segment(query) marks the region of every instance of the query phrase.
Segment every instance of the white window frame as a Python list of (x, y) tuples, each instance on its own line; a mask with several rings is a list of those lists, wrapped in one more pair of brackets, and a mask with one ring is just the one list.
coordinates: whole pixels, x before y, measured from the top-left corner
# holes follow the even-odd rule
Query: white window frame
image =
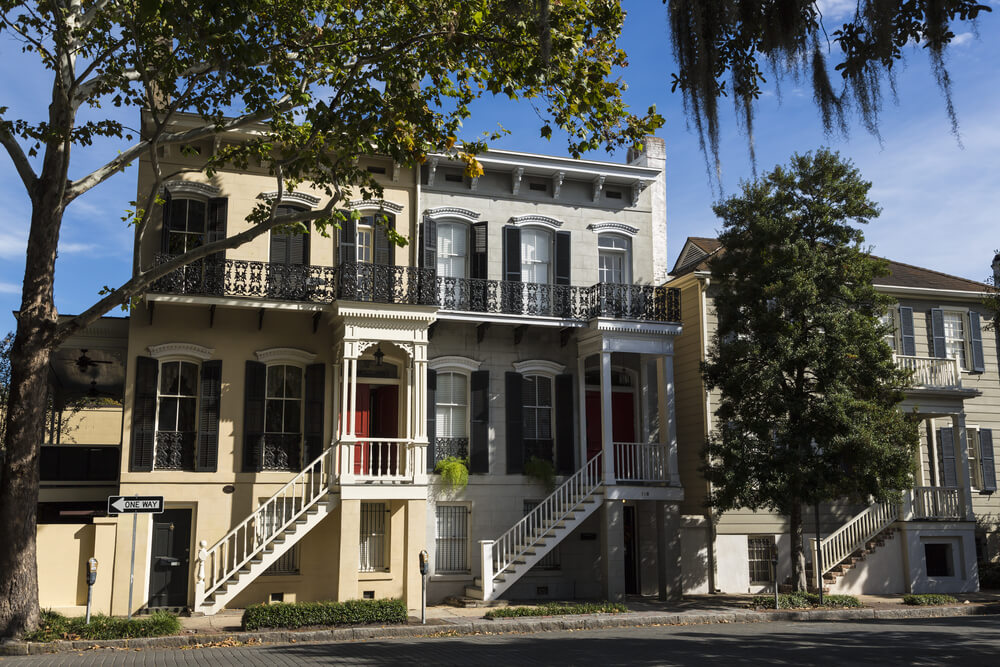
[(197, 457), (199, 416), (201, 396), (201, 381), (202, 363), (213, 358), (215, 349), (192, 343), (172, 342), (148, 346), (149, 355), (158, 361), (157, 373), (156, 402), (154, 421), (153, 465), (155, 470), (157, 436), (160, 432), (159, 426), (160, 418), (162, 373), (164, 364), (171, 363), (188, 363), (197, 367), (197, 384), (195, 392), (195, 426), (194, 430), (195, 438), (195, 457)]
[[(183, 254), (176, 253), (171, 249), (170, 236), (175, 233), (183, 235), (185, 239), (184, 247), (186, 252), (205, 244), (209, 221), (209, 201), (206, 196), (186, 192), (179, 195), (171, 196), (170, 206), (171, 210), (171, 218), (176, 212), (176, 206), (184, 202), (185, 208), (185, 227), (184, 231), (176, 230), (172, 227), (172, 221), (165, 218), (162, 221), (164, 231), (168, 234), (167, 251), (170, 255)], [(193, 201), (200, 203), (204, 208), (203, 230), (199, 233), (188, 231), (190, 216), (190, 208), (188, 203)], [(199, 236), (200, 242), (192, 246), (188, 246), (188, 237)]]
[[(606, 232), (598, 235), (598, 280), (602, 283), (609, 284), (630, 285), (632, 281), (632, 267), (633, 263), (632, 250), (632, 239), (625, 234)], [(601, 264), (604, 256), (617, 257), (622, 258), (622, 273), (620, 281), (609, 282), (604, 279), (604, 270)], [(614, 247), (601, 245), (602, 240), (619, 240), (624, 241), (627, 247)]]
[[(470, 503), (448, 503), (436, 503), (435, 508), (434, 539), (435, 556), (434, 563), (434, 574), (442, 576), (457, 575), (468, 575), (471, 571), (471, 547), (472, 543), (471, 534), (472, 522), (471, 518), (472, 510)], [(442, 538), (440, 534), (441, 528), (439, 508), (464, 508), (465, 512), (464, 563), (466, 567), (462, 569), (453, 569), (443, 570), (439, 569), (442, 539), (456, 541), (462, 538)]]
[[(465, 426), (465, 436), (446, 436), (450, 437), (463, 437), (468, 440), (471, 436), (471, 373), (479, 369), (484, 362), (461, 356), (449, 355), (431, 359), (428, 363), (428, 368), (434, 371), (440, 375), (449, 373), (464, 376), (466, 385), (465, 400), (466, 413)], [(435, 425), (437, 422), (437, 414), (438, 396), (436, 392), (435, 397)], [(436, 437), (444, 437), (440, 433), (436, 433)]]
[[(304, 432), (305, 383), (305, 368), (303, 364), (286, 361), (275, 361), (266, 365), (264, 403), (264, 435), (300, 435), (300, 447)], [(300, 372), (300, 394), (297, 398), (284, 396), (278, 397), (269, 396), (269, 379), (272, 369), (277, 367), (288, 368), (297, 368)], [(290, 401), (297, 401), (299, 405), (299, 418), (298, 431), (272, 431), (267, 429), (268, 404), (272, 401), (282, 401), (282, 428), (285, 429), (284, 408), (284, 403)]]
[(766, 579), (762, 580), (754, 578), (754, 563), (762, 562), (751, 558), (754, 548), (752, 544), (753, 540), (769, 540), (768, 547), (773, 550), (776, 546), (777, 540), (773, 534), (753, 534), (747, 536), (748, 579), (751, 585), (756, 585), (772, 583), (774, 580), (771, 570), (774, 561), (770, 560), (765, 561), (770, 576)]
[[(360, 224), (360, 219), (356, 229), (356, 263), (372, 263), (374, 252), (374, 224)], [(367, 240), (367, 243), (363, 243), (363, 239)], [(367, 252), (367, 258), (364, 256)]]
[[(471, 394), (470, 381), (471, 377), (469, 373), (461, 370), (437, 370), (438, 389), (435, 393), (435, 413), (436, 437), (457, 438), (463, 438), (468, 439), (470, 430), (470, 414)], [(464, 408), (465, 413), (465, 417), (462, 423), (464, 434), (458, 435), (451, 433), (447, 435), (442, 435), (438, 426), (438, 406), (443, 406), (449, 408), (460, 407)], [(446, 375), (450, 375), (462, 378), (464, 385), (464, 404), (454, 403), (441, 403), (441, 397), (440, 384), (441, 378)], [(452, 419), (452, 426), (455, 422), (454, 417)], [(454, 409), (451, 414), (454, 415)]]
[[(550, 227), (532, 225), (521, 228), (520, 259), (520, 266), (523, 283), (548, 284), (554, 284), (555, 256), (555, 235)], [(540, 281), (536, 280), (529, 281), (524, 277), (530, 266), (543, 264), (543, 262), (534, 261), (526, 259), (526, 251), (528, 247), (525, 240), (530, 235), (538, 235), (547, 239), (546, 244), (548, 251), (547, 272), (544, 280)]]
[[(470, 241), (471, 243), (470, 226), (466, 223), (452, 219), (446, 219), (437, 221), (437, 239), (436, 252), (437, 262), (439, 263), (442, 257), (453, 258), (458, 257), (462, 257), (462, 275), (454, 275), (440, 271), (440, 263), (435, 267), (438, 271), (437, 275), (439, 276), (464, 279), (469, 277)], [(449, 253), (443, 253), (441, 245), (443, 237), (441, 231), (445, 227), (460, 231), (464, 238), (464, 254)]]
[[(359, 509), (359, 532), (358, 571), (362, 573), (389, 572), (391, 559), (389, 555), (390, 543), (390, 531), (391, 521), (389, 504), (385, 502), (361, 502)], [(374, 526), (366, 526), (366, 517), (365, 506), (372, 507), (368, 510), (368, 514), (376, 514), (380, 511), (374, 508), (381, 507), (381, 522), (376, 521)], [(371, 539), (374, 543), (374, 550), (371, 549), (372, 542), (365, 542)], [(365, 547), (369, 547), (367, 562)], [(372, 532), (380, 527), (382, 533)]]
[(949, 338), (947, 334), (947, 327), (945, 322), (948, 315), (957, 315), (962, 328), (962, 334), (961, 343), (963, 351), (962, 358), (957, 360), (960, 370), (968, 372), (971, 368), (971, 336), (969, 318), (969, 310), (965, 308), (947, 307), (949, 308), (941, 308), (942, 314), (942, 333), (944, 340), (946, 356), (949, 358), (955, 358), (950, 355), (948, 348), (949, 342), (957, 342), (959, 338)]
[(893, 306), (887, 310), (884, 314), (879, 316), (880, 324), (891, 327), (892, 331), (890, 335), (883, 338), (890, 347), (893, 353), (897, 355), (901, 355), (901, 344), (900, 327), (898, 311), (898, 306)]
[(967, 454), (969, 469), (969, 483), (972, 491), (978, 491), (982, 486), (982, 472), (980, 464), (980, 446), (979, 435), (980, 427), (977, 425), (966, 425), (967, 447)]

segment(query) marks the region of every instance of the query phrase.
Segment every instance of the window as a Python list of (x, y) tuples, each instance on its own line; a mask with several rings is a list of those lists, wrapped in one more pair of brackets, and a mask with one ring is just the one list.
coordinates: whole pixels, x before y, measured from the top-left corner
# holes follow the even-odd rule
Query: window
[(436, 510), (435, 574), (465, 573), (469, 571), (468, 560), (468, 508), (464, 506), (448, 505), (437, 505)]
[(774, 579), (772, 572), (772, 565), (775, 542), (774, 536), (748, 536), (748, 549), (749, 579), (752, 584), (771, 583)]
[(601, 283), (622, 284), (631, 283), (631, 239), (615, 234), (602, 234), (598, 236), (599, 258), (599, 279)]
[(166, 470), (192, 470), (194, 465), (197, 430), (197, 411), (199, 368), (198, 364), (184, 361), (167, 361), (160, 364), (160, 381), (158, 387), (154, 468)]
[[(271, 264), (304, 265), (309, 264), (309, 233), (298, 233), (278, 228), (270, 231), (270, 260)], [(276, 211), (276, 216), (288, 215), (302, 210), (301, 208), (287, 205), (278, 205)]]
[(967, 357), (965, 314), (961, 312), (949, 311), (944, 311), (943, 315), (944, 323), (944, 342), (947, 357), (957, 359), (960, 367), (964, 369), (968, 368)]
[(388, 511), (386, 503), (370, 503), (362, 502), (360, 508), (360, 536), (359, 559), (359, 571), (364, 572), (386, 571), (386, 519)]
[(303, 369), (297, 366), (285, 365), (269, 365), (266, 372), (264, 453), (263, 467), (267, 469), (284, 470), (298, 469), (300, 465), (302, 428)]
[(552, 379), (546, 376), (536, 375), (526, 375), (523, 379), (522, 397), (523, 401), (523, 417), (524, 461), (528, 461), (533, 457), (552, 462), (553, 458), (552, 419)]
[(468, 226), (458, 223), (437, 223), (437, 276), (457, 278), (465, 278), (467, 274), (467, 248)]
[(926, 574), (929, 577), (947, 577), (954, 576), (954, 569), (952, 553), (952, 545), (947, 543), (924, 543), (925, 556)]
[(435, 463), (450, 456), (467, 459), (469, 452), (468, 430), (469, 426), (468, 397), (468, 378), (465, 374), (453, 372), (438, 372), (435, 396)]
[(359, 220), (357, 231), (357, 262), (362, 263), (372, 263), (373, 238), (373, 226), (374, 222), (371, 217), (364, 217)]
[(170, 218), (167, 222), (168, 230), (167, 253), (174, 255), (179, 255), (198, 247), (204, 243), (206, 224), (207, 204), (203, 201), (195, 199), (173, 199), (170, 208)]
[(887, 330), (884, 339), (894, 353), (898, 351), (897, 338), (897, 329), (892, 309), (880, 315), (879, 320), (880, 324)]
[(529, 283), (550, 283), (552, 266), (552, 236), (547, 230), (526, 228), (521, 230), (521, 260), (522, 282)]

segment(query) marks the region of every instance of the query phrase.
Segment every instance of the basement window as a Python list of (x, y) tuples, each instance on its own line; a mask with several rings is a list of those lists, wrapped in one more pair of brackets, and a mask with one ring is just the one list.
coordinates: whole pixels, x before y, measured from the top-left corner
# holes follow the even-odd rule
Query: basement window
[(954, 566), (952, 548), (952, 544), (942, 543), (924, 543), (926, 572), (928, 577), (949, 577), (954, 576)]

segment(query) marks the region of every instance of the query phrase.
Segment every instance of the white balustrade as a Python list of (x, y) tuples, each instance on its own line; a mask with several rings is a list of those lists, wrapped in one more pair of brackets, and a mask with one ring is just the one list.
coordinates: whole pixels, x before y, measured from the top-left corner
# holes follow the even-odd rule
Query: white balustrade
[(828, 536), (820, 541), (820, 550), (822, 558), (822, 568), (814, 568), (817, 572), (817, 581), (824, 574), (842, 562), (899, 518), (899, 509), (896, 503), (880, 502), (871, 505)]
[(943, 388), (954, 389), (961, 388), (961, 376), (957, 360), (949, 358), (930, 357), (895, 355), (897, 365), (901, 368), (913, 371), (912, 383), (914, 387), (927, 388)]
[(341, 463), (340, 472), (342, 481), (349, 479), (361, 481), (400, 481), (413, 482), (418, 460), (422, 458), (412, 440), (401, 438), (379, 438), (340, 441), (339, 445), (341, 452)]
[(614, 460), (614, 474), (617, 482), (669, 482), (669, 453), (667, 444), (655, 443), (639, 443), (617, 442), (613, 444)]
[(961, 499), (961, 490), (957, 487), (914, 487), (913, 492), (913, 513), (915, 519), (949, 519), (962, 520), (964, 516)]

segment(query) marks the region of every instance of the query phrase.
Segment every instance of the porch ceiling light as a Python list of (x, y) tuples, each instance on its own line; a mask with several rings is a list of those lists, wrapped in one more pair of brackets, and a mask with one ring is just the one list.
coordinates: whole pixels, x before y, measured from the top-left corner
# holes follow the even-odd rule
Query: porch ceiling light
[(376, 362), (376, 366), (382, 366), (384, 356), (385, 356), (384, 352), (381, 350), (381, 346), (379, 345), (373, 356), (374, 356)]

